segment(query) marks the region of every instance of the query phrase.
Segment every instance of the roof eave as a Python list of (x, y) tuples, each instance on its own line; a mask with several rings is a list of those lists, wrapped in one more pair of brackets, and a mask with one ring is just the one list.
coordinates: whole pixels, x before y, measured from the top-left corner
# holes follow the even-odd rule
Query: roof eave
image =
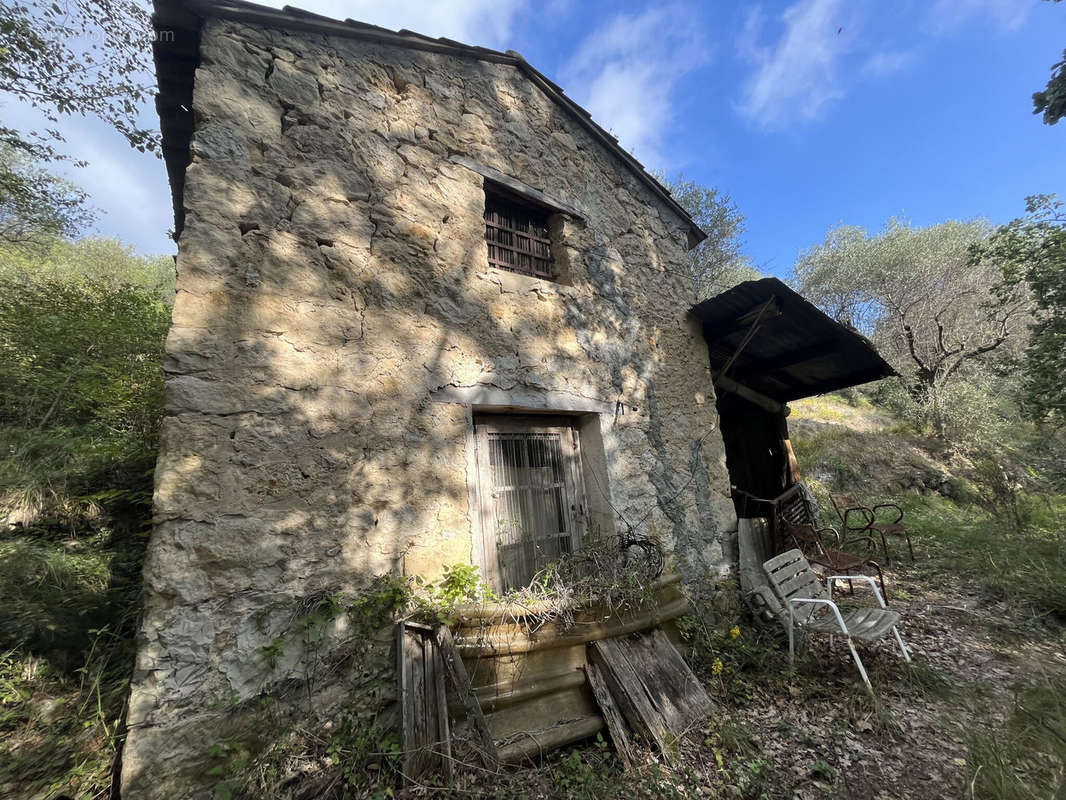
[(547, 95), (566, 110), (578, 124), (617, 158), (687, 226), (687, 248), (691, 249), (707, 238), (707, 234), (698, 226), (665, 186), (646, 170), (638, 160), (622, 148), (617, 139), (595, 122), (587, 111), (568, 97), (562, 89), (531, 65), (516, 51), (501, 52), (487, 48), (468, 45), (445, 38), (435, 39), (408, 30), (394, 31), (349, 19), (343, 21), (288, 6), (280, 10), (240, 0), (156, 0), (154, 19), (158, 19), (161, 7), (168, 6), (171, 12), (196, 14), (200, 19), (217, 18), (257, 24), (268, 27), (307, 31), (465, 57), (514, 66)]

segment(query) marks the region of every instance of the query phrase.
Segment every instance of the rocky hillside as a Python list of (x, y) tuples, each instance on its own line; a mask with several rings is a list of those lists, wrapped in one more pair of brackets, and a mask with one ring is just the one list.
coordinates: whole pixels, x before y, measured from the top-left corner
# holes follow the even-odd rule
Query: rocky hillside
[(871, 404), (864, 394), (854, 393), (846, 396), (834, 394), (800, 400), (791, 404), (792, 413), (788, 420), (791, 437), (804, 476), (817, 494), (831, 490), (890, 497), (909, 492), (921, 495), (931, 493), (962, 501), (970, 494), (967, 487), (971, 465), (950, 450), (946, 442), (921, 435), (887, 412)]

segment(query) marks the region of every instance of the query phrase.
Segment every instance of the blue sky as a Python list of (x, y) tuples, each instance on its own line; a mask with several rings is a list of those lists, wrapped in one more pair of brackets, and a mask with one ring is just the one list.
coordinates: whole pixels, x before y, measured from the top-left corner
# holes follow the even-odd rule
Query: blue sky
[[(755, 264), (770, 274), (788, 275), (798, 252), (821, 241), (829, 227), (841, 222), (875, 228), (896, 214), (923, 226), (950, 218), (986, 217), (998, 222), (1020, 215), (1026, 194), (1066, 191), (1066, 122), (1050, 128), (1031, 115), (1030, 93), (1045, 86), (1051, 66), (1066, 45), (1066, 5), (1033, 0), (894, 0), (799, 0), (794, 2), (734, 3), (580, 2), (576, 0), (295, 0), (302, 8), (519, 52), (587, 108), (649, 167), (720, 188), (733, 196), (747, 220), (746, 249)], [(103, 212), (96, 231), (126, 240), (145, 253), (175, 251), (165, 232), (173, 225), (163, 162), (130, 151), (119, 137), (94, 120), (73, 119), (63, 126), (71, 152), (91, 165), (70, 173)], [(6, 124), (33, 126), (33, 114), (10, 101), (2, 104)]]

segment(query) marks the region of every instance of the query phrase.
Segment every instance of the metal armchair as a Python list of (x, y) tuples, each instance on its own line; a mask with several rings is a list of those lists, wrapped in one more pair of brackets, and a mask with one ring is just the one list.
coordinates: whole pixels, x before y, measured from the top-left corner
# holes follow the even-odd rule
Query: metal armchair
[[(763, 566), (768, 581), (781, 602), (787, 607), (790, 667), (793, 663), (795, 650), (795, 631), (798, 627), (803, 632), (829, 635), (831, 645), (834, 635), (843, 635), (862, 679), (868, 691), (873, 694), (872, 685), (853, 641), (875, 642), (892, 633), (905, 661), (909, 663), (911, 659), (897, 626), (901, 615), (888, 609), (872, 578), (865, 575), (828, 575), (825, 588), (800, 550), (794, 549), (766, 561)], [(843, 611), (832, 601), (832, 586), (836, 580), (868, 580), (880, 608), (863, 608)]]
[[(911, 561), (914, 561), (913, 545), (909, 533), (903, 523), (904, 512), (900, 506), (891, 502), (885, 502), (870, 506), (862, 505), (849, 496), (840, 494), (831, 494), (830, 499), (845, 532), (871, 535), (876, 534), (880, 539), (886, 564), (890, 563), (890, 554), (887, 542), (888, 536), (900, 536), (906, 541)], [(878, 519), (879, 512), (888, 511)]]
[[(880, 566), (872, 557), (876, 550), (876, 543), (870, 535), (863, 533), (851, 536), (843, 536), (833, 528), (818, 525), (804, 485), (798, 482), (773, 500), (762, 499), (734, 487), (734, 491), (770, 506), (776, 553), (796, 547), (800, 549), (810, 561), (835, 574), (863, 574), (869, 571), (875, 572), (881, 588), (881, 596), (887, 598), (883, 574)], [(854, 592), (853, 582), (848, 580), (849, 589)]]

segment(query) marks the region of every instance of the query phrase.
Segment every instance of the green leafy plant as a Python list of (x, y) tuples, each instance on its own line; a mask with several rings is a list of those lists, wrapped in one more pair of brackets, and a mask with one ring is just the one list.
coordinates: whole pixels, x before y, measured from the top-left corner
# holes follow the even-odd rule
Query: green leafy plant
[(445, 568), (441, 578), (435, 581), (426, 581), (420, 575), (414, 578), (415, 585), (420, 592), (414, 597), (420, 614), (438, 622), (445, 622), (450, 618), (458, 605), (470, 602), (483, 602), (497, 600), (496, 596), (481, 576), (478, 566), (463, 564), (455, 564)]

